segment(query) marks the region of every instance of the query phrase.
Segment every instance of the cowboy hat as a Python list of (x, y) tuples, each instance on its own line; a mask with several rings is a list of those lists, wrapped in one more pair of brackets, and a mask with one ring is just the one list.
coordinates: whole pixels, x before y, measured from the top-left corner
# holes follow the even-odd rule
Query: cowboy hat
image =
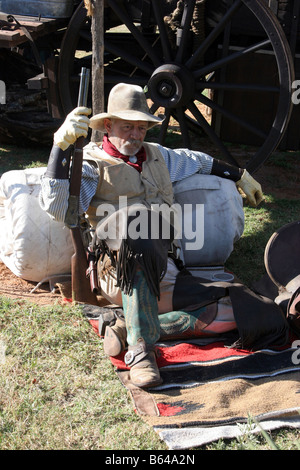
[(130, 120), (135, 121), (148, 121), (148, 129), (162, 122), (164, 118), (159, 117), (152, 115), (149, 111), (145, 94), (143, 90), (140, 86), (124, 83), (120, 83), (112, 88), (108, 98), (108, 103), (107, 112), (94, 115), (90, 120), (89, 126), (93, 129), (97, 129), (105, 133), (104, 120), (105, 118)]

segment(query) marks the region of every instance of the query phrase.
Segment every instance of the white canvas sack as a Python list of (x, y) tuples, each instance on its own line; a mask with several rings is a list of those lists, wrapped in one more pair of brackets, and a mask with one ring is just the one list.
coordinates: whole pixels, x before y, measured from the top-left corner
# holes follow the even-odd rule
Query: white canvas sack
[(243, 201), (233, 181), (211, 175), (195, 174), (173, 185), (175, 201), (182, 208), (182, 224), (181, 257), (187, 267), (198, 267), (218, 265), (224, 265), (234, 248), (235, 242), (242, 236), (244, 228), (244, 218)]
[(46, 168), (32, 168), (34, 169), (15, 170), (4, 173), (0, 180), (0, 259), (15, 275), (28, 281), (39, 282), (52, 276), (71, 273), (71, 258), (73, 251), (70, 230), (61, 222), (54, 221), (39, 205), (40, 178)]

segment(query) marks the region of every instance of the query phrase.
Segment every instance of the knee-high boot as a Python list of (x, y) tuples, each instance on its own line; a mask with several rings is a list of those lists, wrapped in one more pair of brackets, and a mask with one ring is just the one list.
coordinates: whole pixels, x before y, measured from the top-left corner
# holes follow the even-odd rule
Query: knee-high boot
[(156, 297), (149, 290), (146, 279), (142, 271), (138, 270), (135, 277), (131, 296), (122, 294), (124, 315), (126, 324), (127, 334), (128, 351), (125, 356), (125, 362), (130, 368), (130, 377), (133, 384), (142, 388), (152, 387), (158, 385), (162, 382), (156, 360), (156, 354), (154, 345), (160, 336), (160, 325), (158, 317), (158, 306)]
[(137, 270), (134, 280), (132, 294), (126, 294), (122, 293), (122, 298), (124, 318), (117, 318), (115, 325), (106, 327), (104, 341), (104, 350), (107, 355), (112, 356), (117, 356), (125, 349), (126, 343), (130, 346), (135, 346), (142, 337), (146, 344), (151, 345), (155, 343), (159, 338), (160, 334), (160, 326), (158, 318), (158, 306), (156, 297), (148, 288), (146, 279), (142, 270)]
[(153, 344), (160, 338), (160, 326), (158, 314), (158, 308), (157, 299), (148, 288), (146, 279), (142, 271), (138, 270), (135, 277), (132, 293), (131, 295), (122, 294), (123, 308), (125, 318), (127, 333), (127, 343), (131, 346), (135, 345), (141, 337), (147, 344)]
[(160, 340), (166, 340), (197, 337), (206, 335), (205, 328), (215, 319), (217, 312), (217, 303), (213, 303), (206, 306), (188, 312), (182, 311), (173, 311), (159, 315), (160, 327)]

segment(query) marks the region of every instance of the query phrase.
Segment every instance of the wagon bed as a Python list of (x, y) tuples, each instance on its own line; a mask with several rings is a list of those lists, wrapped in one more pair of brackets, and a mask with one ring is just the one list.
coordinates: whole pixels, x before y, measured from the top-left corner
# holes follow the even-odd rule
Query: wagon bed
[(31, 37), (35, 40), (39, 37), (55, 31), (58, 27), (66, 25), (67, 21), (62, 19), (42, 18), (38, 19), (37, 17), (14, 15), (7, 15), (2, 13), (0, 16), (0, 27), (1, 25), (1, 19), (9, 17), (17, 19), (18, 24), (14, 21), (6, 23), (5, 26), (2, 21), (2, 29), (0, 29), (0, 48), (7, 48), (16, 47), (28, 41), (28, 37), (25, 32), (21, 27), (25, 28), (30, 33)]

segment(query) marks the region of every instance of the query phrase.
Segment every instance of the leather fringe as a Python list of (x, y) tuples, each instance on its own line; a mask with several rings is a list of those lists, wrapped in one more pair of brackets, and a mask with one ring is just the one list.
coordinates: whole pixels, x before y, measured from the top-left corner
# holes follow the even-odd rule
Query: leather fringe
[(240, 338), (232, 347), (254, 350), (257, 350), (273, 346), (281, 347), (287, 344), (289, 336), (289, 329), (288, 324), (280, 307), (271, 300), (257, 295), (245, 286), (232, 284), (228, 289)]
[(167, 270), (167, 250), (166, 252), (166, 256), (159, 256), (156, 250), (142, 249), (140, 253), (136, 253), (129, 245), (127, 240), (123, 238), (118, 255), (118, 260), (116, 264), (117, 282), (117, 286), (121, 288), (122, 292), (127, 295), (131, 295), (135, 276), (137, 269), (141, 269), (144, 273), (150, 292), (160, 300), (160, 283)]

